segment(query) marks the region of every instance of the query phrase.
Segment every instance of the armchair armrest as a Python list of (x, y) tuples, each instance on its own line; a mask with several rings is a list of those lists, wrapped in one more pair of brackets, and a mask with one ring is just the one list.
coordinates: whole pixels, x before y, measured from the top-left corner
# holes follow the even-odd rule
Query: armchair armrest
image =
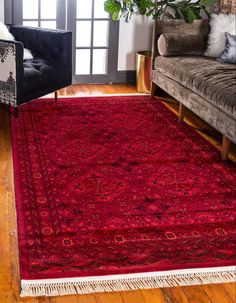
[(60, 30), (55, 30), (22, 26), (11, 26), (10, 31), (17, 41), (23, 42), (24, 47), (30, 49), (34, 57), (47, 59), (50, 60), (60, 60), (60, 64), (66, 65), (69, 62), (71, 62), (72, 50), (72, 34), (70, 31)]
[(23, 78), (23, 46), (20, 42), (4, 40), (0, 40), (0, 102), (8, 105), (17, 106), (17, 100), (21, 93), (21, 81), (19, 80)]

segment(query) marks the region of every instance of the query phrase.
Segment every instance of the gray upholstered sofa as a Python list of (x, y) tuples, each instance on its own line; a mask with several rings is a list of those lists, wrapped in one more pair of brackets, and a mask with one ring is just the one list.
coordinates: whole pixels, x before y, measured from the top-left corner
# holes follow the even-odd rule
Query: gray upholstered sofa
[(154, 28), (152, 52), (151, 93), (153, 96), (158, 87), (163, 90), (180, 102), (179, 119), (183, 120), (183, 110), (185, 106), (213, 127), (223, 134), (222, 155), (223, 160), (227, 159), (230, 148), (231, 142), (236, 143), (236, 66), (233, 64), (222, 64), (215, 59), (206, 57), (202, 55), (195, 56), (193, 55), (178, 55), (166, 57), (162, 56), (158, 53), (157, 41), (161, 34), (166, 33), (203, 35), (207, 36), (209, 32), (209, 20), (196, 20), (191, 24), (187, 24), (181, 20), (156, 21)]

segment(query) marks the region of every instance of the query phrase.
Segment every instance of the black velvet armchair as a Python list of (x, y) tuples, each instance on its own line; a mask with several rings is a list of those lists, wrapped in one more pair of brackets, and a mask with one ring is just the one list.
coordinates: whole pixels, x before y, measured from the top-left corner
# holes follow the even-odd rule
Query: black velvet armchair
[[(16, 41), (12, 41), (0, 40), (0, 102), (11, 106), (16, 107), (24, 103), (60, 89), (71, 84), (72, 80), (72, 33), (68, 31), (37, 28), (21, 26), (11, 26), (9, 29)], [(32, 52), (34, 59), (23, 60), (23, 48), (27, 48)]]

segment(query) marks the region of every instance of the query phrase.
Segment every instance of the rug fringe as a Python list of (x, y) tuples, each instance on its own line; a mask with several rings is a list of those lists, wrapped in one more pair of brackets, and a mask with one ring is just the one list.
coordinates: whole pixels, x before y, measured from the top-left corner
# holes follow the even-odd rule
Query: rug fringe
[[(235, 282), (235, 270), (231, 270), (229, 271), (225, 271), (190, 273), (167, 275), (160, 274), (149, 276), (140, 276), (136, 273), (136, 277), (118, 279), (113, 276), (108, 276), (100, 280), (99, 277), (93, 277), (97, 280), (92, 280), (93, 276), (88, 278), (90, 279), (82, 278), (54, 279), (55, 280), (39, 280), (35, 281), (27, 280), (22, 281), (20, 297), (24, 297), (28, 296), (32, 297), (39, 296), (59, 296), (77, 294), (85, 294), (102, 292), (123, 291), (142, 289), (158, 288), (167, 287), (186, 286), (208, 284), (222, 283)], [(126, 277), (130, 275), (122, 275)]]

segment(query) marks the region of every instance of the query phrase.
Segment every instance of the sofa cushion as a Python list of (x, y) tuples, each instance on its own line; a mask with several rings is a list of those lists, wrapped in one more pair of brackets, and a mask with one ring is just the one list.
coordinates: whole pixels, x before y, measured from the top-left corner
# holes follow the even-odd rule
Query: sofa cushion
[(23, 64), (24, 66), (24, 75), (22, 89), (23, 95), (27, 95), (33, 91), (42, 91), (46, 88), (51, 84), (52, 85), (59, 82), (63, 80), (63, 73), (60, 69), (60, 62), (51, 60), (51, 61), (38, 58), (39, 59), (25, 60)]
[(208, 58), (201, 56), (197, 56), (167, 57), (159, 56), (155, 58), (154, 68), (159, 72), (190, 89), (209, 102), (213, 104), (230, 116), (236, 119), (236, 92), (235, 88), (236, 68), (234, 64), (223, 64), (214, 59)]

